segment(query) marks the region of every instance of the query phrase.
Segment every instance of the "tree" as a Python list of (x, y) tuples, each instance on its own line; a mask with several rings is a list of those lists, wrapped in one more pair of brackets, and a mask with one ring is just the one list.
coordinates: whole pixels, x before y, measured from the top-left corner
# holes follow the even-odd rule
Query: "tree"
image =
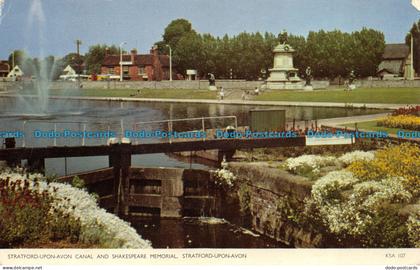
[(25, 51), (21, 50), (14, 50), (9, 56), (8, 58), (8, 62), (11, 68), (13, 65), (18, 65), (22, 68), (23, 64), (28, 57), (28, 56)]
[[(337, 77), (347, 77), (351, 70), (355, 70), (356, 75), (364, 77), (375, 75), (385, 47), (384, 34), (378, 31), (364, 28), (360, 31), (349, 33), (342, 32), (338, 30), (328, 31), (309, 32), (307, 38), (290, 34), (283, 32), (277, 36), (271, 33), (260, 34), (243, 32), (231, 37), (226, 35), (221, 38), (206, 34), (199, 34), (194, 31), (190, 22), (184, 19), (178, 19), (171, 22), (165, 29), (162, 41), (156, 42), (161, 53), (168, 54), (167, 43), (171, 46), (173, 53), (173, 62), (177, 67), (178, 71), (185, 73), (186, 69), (197, 69), (202, 77), (210, 72), (215, 74), (217, 78), (228, 78), (254, 80), (268, 77), (269, 71), (273, 66), (273, 49), (280, 41), (289, 43), (296, 51), (294, 55), (294, 64), (299, 70), (302, 77), (308, 65), (312, 68), (314, 77), (333, 79)], [(413, 31), (417, 32), (419, 48), (418, 54), (420, 55), (420, 20)]]
[(163, 36), (163, 40), (164, 44), (169, 44), (172, 48), (174, 51), (177, 47), (177, 45), (181, 38), (192, 33), (196, 34), (195, 33), (190, 22), (188, 20), (184, 19), (178, 19), (171, 21), (167, 27), (165, 28)]
[[(89, 51), (84, 56), (86, 68), (88, 74), (99, 74), (101, 71), (101, 67), (106, 55), (109, 54), (119, 54), (119, 49), (116, 45), (109, 46), (105, 44), (98, 44), (89, 47)], [(74, 58), (69, 62), (78, 65), (79, 63), (83, 63), (83, 58), (81, 59), (77, 59), (77, 54), (71, 56)]]
[(305, 37), (301, 36), (289, 35), (288, 38), (288, 42), (293, 48), (296, 52), (295, 51), (293, 59), (294, 63), (294, 66), (299, 69), (299, 72), (301, 76), (303, 76), (308, 65), (308, 61), (305, 53), (306, 49), (306, 41)]
[(200, 75), (206, 75), (205, 71), (200, 69), (203, 67), (203, 63), (204, 56), (201, 54), (203, 53), (202, 46), (202, 40), (200, 36), (194, 32), (192, 32), (185, 35), (177, 42), (178, 46), (173, 51), (173, 61), (177, 68), (178, 72), (185, 74), (187, 69), (197, 69)]
[(352, 37), (349, 48), (351, 54), (348, 58), (351, 60), (350, 67), (355, 71), (356, 75), (363, 77), (374, 76), (376, 75), (378, 65), (380, 64), (385, 47), (385, 39), (383, 33), (372, 29), (363, 28), (361, 31), (357, 31), (352, 33)]

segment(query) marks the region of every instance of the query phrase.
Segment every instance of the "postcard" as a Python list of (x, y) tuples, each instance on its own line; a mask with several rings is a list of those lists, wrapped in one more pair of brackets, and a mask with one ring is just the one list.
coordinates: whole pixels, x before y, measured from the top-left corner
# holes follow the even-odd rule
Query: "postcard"
[(153, 265), (248, 266), (252, 265), (332, 269), (419, 269), (420, 262), (420, 1), (416, 0), (275, 0), (155, 0), (0, 0), (0, 269), (64, 269), (68, 267), (145, 267)]

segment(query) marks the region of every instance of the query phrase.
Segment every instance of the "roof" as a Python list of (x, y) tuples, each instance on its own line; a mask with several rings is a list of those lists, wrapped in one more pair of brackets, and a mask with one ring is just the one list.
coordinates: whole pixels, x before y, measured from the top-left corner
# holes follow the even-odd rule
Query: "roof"
[[(138, 66), (142, 66), (153, 65), (153, 61), (151, 53), (146, 55), (135, 55), (134, 57), (134, 61), (133, 65)], [(120, 62), (120, 55), (106, 55), (103, 64), (101, 65), (106, 66), (118, 66)], [(159, 59), (163, 67), (168, 67), (169, 65), (169, 56), (165, 55), (159, 55)], [(130, 62), (131, 60), (131, 55), (123, 55), (122, 60), (124, 62)]]
[(409, 53), (409, 46), (405, 44), (386, 44), (383, 56), (382, 58), (385, 59), (404, 59), (408, 57)]
[(9, 72), (9, 68), (10, 68), (8, 63), (6, 62), (1, 61), (0, 64), (0, 72)]
[(378, 73), (382, 71), (386, 71), (392, 74), (399, 74), (402, 72), (403, 68), (403, 60), (401, 59), (397, 59), (395, 60), (386, 60), (382, 61), (378, 67)]

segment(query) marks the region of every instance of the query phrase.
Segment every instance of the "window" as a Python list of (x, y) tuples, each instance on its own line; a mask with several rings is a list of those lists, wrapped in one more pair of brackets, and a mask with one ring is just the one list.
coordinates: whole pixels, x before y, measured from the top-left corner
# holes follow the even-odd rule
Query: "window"
[(112, 67), (111, 66), (108, 70), (109, 75), (110, 74), (114, 74), (114, 68)]
[(139, 67), (138, 72), (139, 75), (144, 75), (145, 73), (145, 67)]
[(123, 73), (124, 75), (128, 75), (129, 73), (129, 66), (123, 66)]

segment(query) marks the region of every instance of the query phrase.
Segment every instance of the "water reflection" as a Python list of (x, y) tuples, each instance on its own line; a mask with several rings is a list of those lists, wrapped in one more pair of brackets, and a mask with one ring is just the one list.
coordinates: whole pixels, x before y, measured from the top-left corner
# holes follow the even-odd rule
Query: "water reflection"
[[(128, 129), (163, 130), (168, 130), (168, 123), (162, 123), (146, 124), (138, 128), (135, 123), (161, 120), (228, 115), (236, 115), (239, 126), (249, 125), (249, 111), (253, 109), (270, 108), (266, 106), (256, 106), (209, 104), (152, 103), (108, 101), (73, 100), (50, 100), (48, 110), (44, 115), (31, 114), (26, 108), (36, 106), (37, 99), (27, 99), (22, 103), (19, 98), (7, 97), (0, 97), (0, 119), (1, 129), (10, 131), (17, 130), (23, 130), (26, 134), (25, 139), (17, 139), (17, 146), (35, 147), (61, 145), (100, 145), (106, 144), (106, 138), (99, 139), (61, 138), (54, 139), (46, 138), (35, 138), (32, 133), (37, 129), (48, 131), (63, 131), (67, 129), (78, 131), (114, 131), (117, 135)], [(380, 110), (306, 107), (285, 107), (277, 106), (276, 109), (286, 109), (286, 121), (298, 120), (310, 120), (384, 112)], [(59, 174), (80, 172), (86, 169), (95, 169), (109, 166), (107, 157), (52, 159), (46, 161), (47, 171)], [(154, 154), (149, 156), (133, 157), (133, 166), (170, 167), (179, 167), (188, 168), (192, 166), (189, 162), (180, 161), (162, 154)], [(202, 124), (199, 120), (188, 122), (174, 122), (172, 126), (173, 130), (178, 131), (201, 129)], [(221, 128), (233, 124), (231, 119), (212, 119), (205, 121), (205, 128)], [(144, 140), (141, 143), (148, 143), (160, 141), (156, 139)], [(193, 168), (203, 168), (194, 162)]]
[(151, 240), (153, 248), (287, 248), (287, 246), (263, 236), (254, 234), (239, 227), (226, 222), (214, 222), (215, 218), (210, 218), (211, 222), (206, 222), (198, 218), (184, 218), (182, 219), (160, 219), (150, 220), (134, 219), (130, 221), (132, 225), (144, 239)]

